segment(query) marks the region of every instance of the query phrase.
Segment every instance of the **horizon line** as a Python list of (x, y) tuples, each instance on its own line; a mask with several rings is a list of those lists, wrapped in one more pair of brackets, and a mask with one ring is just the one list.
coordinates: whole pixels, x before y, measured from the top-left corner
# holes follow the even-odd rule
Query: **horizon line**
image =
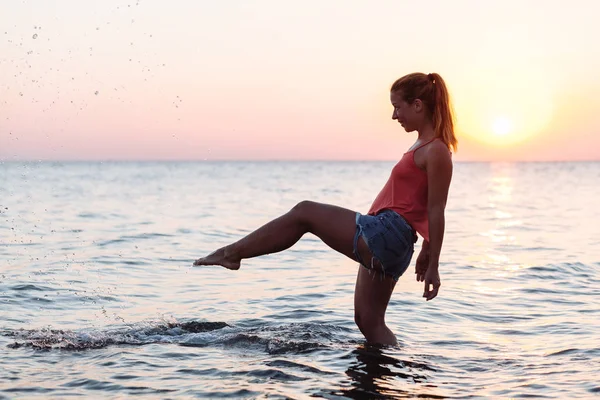
[[(301, 163), (318, 162), (341, 163), (396, 162), (400, 159), (363, 160), (359, 159), (201, 159), (103, 159), (32, 159), (28, 158), (24, 159), (4, 159), (0, 158), (0, 163), (209, 163), (213, 162), (218, 163), (292, 163), (296, 162)], [(454, 160), (454, 163), (495, 163), (499, 164), (514, 163), (581, 163), (600, 162), (600, 159), (582, 159), (580, 160)]]

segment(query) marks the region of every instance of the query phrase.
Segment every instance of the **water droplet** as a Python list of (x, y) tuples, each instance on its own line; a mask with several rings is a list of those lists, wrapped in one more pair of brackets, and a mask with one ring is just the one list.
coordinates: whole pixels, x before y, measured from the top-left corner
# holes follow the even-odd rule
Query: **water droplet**
[(32, 36), (33, 39), (37, 39), (38, 35), (37, 33)]

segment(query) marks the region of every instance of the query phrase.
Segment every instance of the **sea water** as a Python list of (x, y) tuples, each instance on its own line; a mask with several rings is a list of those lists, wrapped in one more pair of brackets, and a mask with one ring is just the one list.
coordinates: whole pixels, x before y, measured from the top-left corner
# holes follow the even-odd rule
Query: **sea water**
[(353, 296), (358, 264), (332, 250), (309, 233), (286, 252), (245, 260), (239, 272), (216, 267), (192, 267), (193, 260), (234, 241), (307, 199), (366, 212), (389, 175), (393, 162), (0, 162), (0, 398), (60, 398), (75, 396), (87, 398), (121, 398), (137, 394), (147, 398), (441, 398), (588, 398), (600, 395), (600, 163), (456, 163), (446, 213), (446, 230), (440, 264), (442, 284), (438, 297), (428, 303), (422, 298), (423, 284), (414, 279), (414, 261), (396, 286), (385, 319), (400, 341), (396, 348), (367, 345), (353, 321)]

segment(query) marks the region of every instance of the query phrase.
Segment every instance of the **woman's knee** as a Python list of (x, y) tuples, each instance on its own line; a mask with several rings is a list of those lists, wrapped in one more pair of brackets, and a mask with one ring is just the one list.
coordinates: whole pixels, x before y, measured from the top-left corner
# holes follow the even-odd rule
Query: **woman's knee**
[(317, 203), (312, 201), (307, 200), (303, 200), (295, 205), (290, 211), (298, 220), (299, 222), (304, 224), (309, 225), (310, 219), (310, 215), (314, 210)]
[(318, 204), (313, 201), (307, 200), (303, 200), (296, 204), (291, 210), (292, 211), (301, 214), (309, 212), (312, 207), (313, 209), (316, 204)]
[(379, 329), (380, 326), (385, 326), (384, 316), (377, 315), (371, 312), (359, 310), (355, 310), (354, 316), (354, 320), (356, 324), (363, 333), (367, 332), (371, 330)]

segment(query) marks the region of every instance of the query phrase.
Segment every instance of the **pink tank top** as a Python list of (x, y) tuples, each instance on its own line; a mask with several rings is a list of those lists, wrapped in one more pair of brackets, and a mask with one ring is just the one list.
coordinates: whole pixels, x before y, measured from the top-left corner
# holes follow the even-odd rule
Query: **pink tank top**
[(394, 166), (386, 183), (374, 201), (368, 213), (370, 215), (375, 215), (381, 211), (387, 209), (393, 210), (402, 216), (413, 228), (418, 233), (427, 241), (429, 241), (429, 229), (427, 209), (428, 201), (428, 188), (427, 173), (416, 165), (414, 158), (414, 152), (420, 148), (430, 143), (438, 138), (436, 138), (423, 144), (412, 150), (405, 153), (398, 163)]

